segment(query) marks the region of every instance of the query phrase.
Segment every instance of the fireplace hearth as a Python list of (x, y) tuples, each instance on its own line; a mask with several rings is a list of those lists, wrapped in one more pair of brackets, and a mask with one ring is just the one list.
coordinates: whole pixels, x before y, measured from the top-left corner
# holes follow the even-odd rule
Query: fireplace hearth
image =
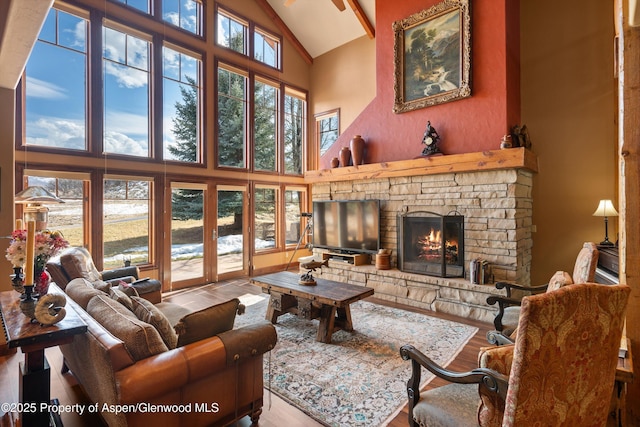
[(398, 230), (398, 268), (402, 271), (441, 277), (464, 277), (464, 216), (458, 214), (452, 215), (442, 215), (432, 212), (422, 211), (399, 214), (397, 222)]

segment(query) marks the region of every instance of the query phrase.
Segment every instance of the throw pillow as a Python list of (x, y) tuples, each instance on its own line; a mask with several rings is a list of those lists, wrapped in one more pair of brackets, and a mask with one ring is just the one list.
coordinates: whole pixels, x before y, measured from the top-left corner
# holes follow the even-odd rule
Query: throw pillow
[(87, 305), (92, 298), (97, 295), (105, 295), (105, 293), (95, 288), (86, 280), (82, 278), (77, 278), (70, 281), (65, 288), (65, 293), (74, 301), (84, 309), (86, 310)]
[(118, 286), (117, 287), (120, 291), (124, 292), (127, 296), (131, 297), (135, 296), (139, 296), (139, 294), (136, 289), (136, 288), (129, 283), (125, 282), (121, 280), (121, 281), (118, 282)]
[(134, 308), (130, 297), (120, 290), (112, 286), (109, 290), (109, 296), (116, 301), (117, 301), (128, 309), (133, 312)]
[(183, 317), (175, 326), (175, 330), (178, 335), (177, 347), (180, 347), (207, 338), (214, 336), (225, 331), (233, 329), (236, 313), (240, 304), (239, 299), (235, 298), (226, 302), (191, 313)]
[(109, 293), (112, 286), (108, 283), (101, 280), (97, 280), (93, 282), (92, 281), (92, 286), (97, 289), (103, 292), (108, 294)]
[(87, 305), (87, 312), (109, 332), (124, 343), (125, 347), (135, 362), (163, 352), (168, 351), (168, 348), (155, 328), (151, 325), (138, 319), (134, 314), (123, 306), (106, 295), (99, 295), (92, 298)]
[(134, 296), (130, 298), (133, 306), (133, 311), (137, 318), (154, 326), (159, 333), (162, 339), (169, 349), (173, 349), (176, 348), (178, 338), (167, 317), (156, 307), (150, 302), (143, 298)]

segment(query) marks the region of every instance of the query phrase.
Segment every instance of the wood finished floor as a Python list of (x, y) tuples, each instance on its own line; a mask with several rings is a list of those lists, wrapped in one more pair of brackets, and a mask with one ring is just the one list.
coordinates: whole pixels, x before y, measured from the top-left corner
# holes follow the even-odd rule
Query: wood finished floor
[[(261, 289), (244, 279), (236, 279), (209, 285), (172, 292), (164, 295), (164, 301), (174, 302), (195, 310), (246, 294), (261, 294)], [(492, 325), (441, 313), (437, 313), (387, 302), (371, 297), (366, 300), (389, 306), (400, 308), (466, 324), (479, 328), (478, 332), (469, 342), (449, 366), (451, 370), (464, 371), (477, 367), (477, 354), (480, 347), (487, 345), (485, 335)], [(259, 426), (264, 427), (312, 427), (321, 425), (296, 408), (288, 404), (274, 394), (265, 389), (263, 413), (260, 418)], [(51, 367), (51, 396), (59, 399), (62, 404), (88, 404), (84, 393), (71, 374), (60, 374), (62, 356), (57, 348), (48, 348), (45, 353)], [(23, 354), (19, 351), (15, 354), (0, 357), (0, 403), (18, 402), (18, 364), (23, 361)], [(78, 427), (103, 425), (100, 418), (96, 415), (63, 414), (62, 419), (66, 427)], [(406, 407), (389, 423), (390, 427), (407, 426), (407, 412)], [(1, 413), (0, 427), (11, 425), (8, 414)], [(247, 427), (251, 424), (249, 419), (246, 417), (237, 423), (237, 427)], [(436, 387), (447, 383), (436, 378), (426, 388)]]

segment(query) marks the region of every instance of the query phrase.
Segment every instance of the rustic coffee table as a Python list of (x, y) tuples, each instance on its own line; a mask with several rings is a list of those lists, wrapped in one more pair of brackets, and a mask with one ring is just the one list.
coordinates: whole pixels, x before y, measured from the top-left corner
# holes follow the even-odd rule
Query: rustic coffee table
[(316, 340), (324, 343), (331, 343), (332, 334), (339, 330), (353, 331), (350, 307), (351, 303), (373, 295), (374, 289), (334, 281), (315, 278), (318, 284), (311, 286), (299, 285), (299, 275), (289, 272), (280, 272), (251, 278), (251, 283), (261, 286), (264, 293), (271, 294), (265, 318), (275, 324), (279, 316), (288, 313), (293, 313), (304, 319), (319, 319), (319, 323)]

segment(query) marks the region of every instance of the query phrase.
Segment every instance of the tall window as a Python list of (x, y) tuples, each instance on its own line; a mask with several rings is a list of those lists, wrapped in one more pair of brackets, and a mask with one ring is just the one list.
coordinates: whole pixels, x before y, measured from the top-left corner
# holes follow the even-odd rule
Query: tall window
[(299, 241), (302, 230), (301, 226), (303, 217), (302, 216), (305, 191), (301, 189), (300, 190), (286, 189), (284, 193), (285, 213), (285, 244), (288, 245), (295, 244)]
[(140, 11), (144, 12), (148, 14), (150, 13), (150, 11), (149, 0), (114, 0), (117, 2), (125, 4)]
[(280, 69), (280, 63), (281, 65), (280, 56), (281, 46), (280, 39), (273, 35), (263, 30), (255, 28), (254, 33), (254, 59), (272, 67)]
[(115, 177), (104, 179), (103, 210), (103, 239), (104, 257), (103, 261), (105, 269), (122, 266), (124, 261), (130, 260), (132, 264), (146, 264), (151, 262), (150, 258), (151, 214), (151, 180), (132, 179)]
[(248, 37), (249, 27), (247, 22), (239, 18), (226, 11), (218, 9), (217, 14), (217, 24), (216, 43), (220, 46), (228, 48), (244, 55), (248, 55)]
[(88, 22), (84, 18), (52, 7), (49, 12), (26, 67), (26, 144), (77, 150), (85, 150), (87, 146), (87, 117), (86, 110), (87, 88), (87, 44)]
[(267, 82), (256, 79), (254, 87), (254, 166), (255, 170), (276, 171), (276, 163), (277, 159), (276, 152), (277, 144), (278, 122), (279, 88)]
[(163, 20), (192, 33), (199, 36), (202, 36), (202, 2), (199, 0), (162, 0), (162, 14)]
[(319, 142), (320, 156), (324, 155), (337, 139), (339, 135), (339, 109), (328, 112), (322, 113), (315, 115), (316, 125), (316, 140)]
[(219, 66), (218, 74), (218, 165), (222, 166), (244, 168), (245, 164), (245, 147), (247, 100), (247, 76)]
[(277, 198), (277, 188), (260, 187), (255, 188), (255, 250), (276, 248)]
[(292, 174), (302, 174), (303, 169), (303, 141), (305, 137), (306, 107), (306, 103), (302, 94), (295, 93), (294, 91), (289, 90), (285, 93), (284, 114), (284, 167), (285, 173)]
[(200, 148), (200, 116), (200, 96), (201, 92), (200, 83), (200, 60), (189, 55), (164, 46), (163, 51), (163, 136), (164, 158), (167, 159), (193, 163), (201, 161)]
[(122, 31), (105, 26), (103, 33), (103, 69), (104, 91), (104, 126), (103, 149), (105, 153), (124, 154), (134, 156), (150, 156), (149, 134), (150, 124), (149, 94), (150, 78), (150, 42)]

